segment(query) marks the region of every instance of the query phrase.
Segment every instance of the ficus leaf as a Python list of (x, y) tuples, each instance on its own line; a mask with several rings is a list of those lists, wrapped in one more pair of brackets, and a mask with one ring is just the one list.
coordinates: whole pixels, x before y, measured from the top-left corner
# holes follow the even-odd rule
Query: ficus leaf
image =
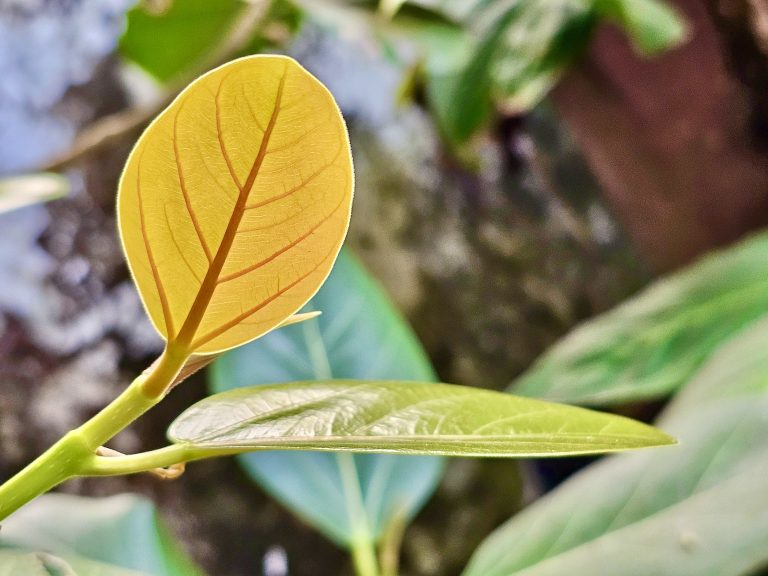
[(495, 531), (476, 552), (463, 576), (550, 576), (556, 574), (714, 576), (741, 576), (760, 573), (768, 562), (768, 522), (764, 511), (768, 503), (768, 493), (763, 489), (768, 466), (768, 355), (765, 344), (768, 334), (768, 318), (745, 329), (718, 350), (676, 398), (660, 419), (661, 426), (681, 440), (676, 450), (650, 451), (606, 459), (577, 474)]
[(531, 369), (515, 382), (511, 390), (519, 394), (563, 402), (605, 404), (657, 398), (677, 390), (688, 380), (717, 347), (748, 325), (765, 316), (768, 311), (768, 233), (760, 233), (732, 247), (707, 256), (687, 268), (658, 280), (636, 296), (614, 309), (580, 326), (544, 354)]
[(335, 380), (306, 382), (244, 388), (218, 394), (198, 402), (179, 416), (171, 426), (168, 435), (173, 442), (189, 444), (191, 452), (211, 450), (303, 449), (360, 452), (382, 452), (460, 456), (504, 457), (588, 454), (671, 444), (675, 441), (663, 432), (641, 423), (618, 416), (508, 395), (503, 393), (455, 385), (388, 381), (359, 381)]
[[(323, 311), (323, 315), (301, 324), (274, 331), (258, 340), (224, 353), (209, 371), (212, 392), (216, 393), (242, 387), (319, 379), (435, 380), (436, 376), (415, 335), (382, 288), (348, 250), (342, 249), (329, 278), (306, 307)], [(249, 475), (270, 494), (338, 544), (349, 547), (363, 539), (378, 541), (394, 523), (405, 523), (416, 514), (438, 485), (443, 468), (442, 458), (405, 456), (386, 454), (345, 454), (302, 451), (261, 451), (240, 454), (238, 458)]]
[[(50, 571), (54, 574), (75, 574), (83, 576), (196, 576), (202, 573), (173, 538), (150, 501), (137, 495), (124, 494), (106, 498), (90, 498), (60, 494), (48, 494), (37, 499), (4, 521), (0, 535), (0, 548), (10, 547), (22, 550), (46, 551), (41, 560), (54, 568), (65, 563), (72, 568), (72, 572)], [(20, 570), (8, 573), (19, 576), (37, 573)], [(0, 576), (3, 574), (4, 560), (0, 558)], [(62, 559), (59, 563), (51, 554)]]
[(188, 353), (215, 353), (250, 341), (283, 323), (312, 297), (328, 274), (344, 238), (349, 221), (353, 183), (351, 156), (345, 125), (330, 92), (294, 60), (281, 56), (253, 56), (236, 60), (207, 73), (187, 87), (142, 135), (130, 156), (121, 179), (118, 202), (120, 231), (128, 262), (152, 322), (168, 343)]

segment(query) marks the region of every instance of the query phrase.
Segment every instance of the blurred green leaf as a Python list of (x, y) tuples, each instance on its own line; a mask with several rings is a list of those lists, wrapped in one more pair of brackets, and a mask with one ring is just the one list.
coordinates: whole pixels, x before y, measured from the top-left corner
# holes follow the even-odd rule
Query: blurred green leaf
[(456, 144), (466, 140), (487, 122), (495, 105), (500, 106), (507, 114), (525, 113), (539, 103), (557, 81), (564, 70), (584, 53), (599, 20), (610, 18), (624, 29), (641, 53), (652, 54), (676, 45), (685, 39), (685, 25), (675, 10), (656, 0), (551, 0), (544, 2), (533, 0), (476, 0), (462, 3), (439, 0), (411, 0), (405, 4), (435, 11), (463, 24), (475, 38), (474, 47), (467, 50), (467, 56), (456, 63), (462, 67), (450, 75), (428, 77), (427, 90), (431, 105), (446, 136)]
[[(137, 571), (143, 574), (155, 576), (194, 576), (202, 573), (179, 547), (162, 524), (151, 502), (141, 497), (127, 494), (108, 498), (88, 498), (57, 494), (49, 494), (36, 499), (4, 521), (0, 535), (0, 545), (48, 552), (60, 556), (74, 569), (77, 575), (131, 576)], [(100, 565), (104, 571), (99, 573)]]
[[(120, 53), (162, 82), (167, 82), (201, 65), (232, 31), (244, 10), (248, 10), (248, 2), (241, 0), (172, 0), (168, 9), (157, 13), (148, 11), (145, 5), (141, 3), (128, 12), (126, 30), (120, 41)], [(241, 51), (241, 55), (257, 53), (283, 44), (295, 34), (302, 22), (302, 11), (288, 0), (271, 0), (266, 12), (249, 42)]]
[(647, 55), (653, 55), (678, 45), (687, 38), (687, 29), (680, 15), (670, 4), (656, 0), (598, 0), (598, 6), (600, 11), (623, 27), (638, 52)]
[(127, 29), (120, 41), (121, 54), (161, 81), (168, 81), (198, 63), (229, 31), (245, 4), (242, 0), (173, 0), (167, 10), (152, 14), (141, 2), (127, 13)]
[(43, 552), (32, 552), (24, 550), (16, 550), (0, 549), (0, 576), (149, 576), (139, 573), (110, 567), (99, 563), (84, 561), (78, 563), (76, 568), (72, 562)]
[(714, 355), (660, 420), (658, 426), (678, 438), (681, 444), (674, 450), (652, 451), (608, 459), (586, 469), (498, 529), (477, 551), (463, 576), (541, 576), (559, 574), (686, 576), (740, 576), (768, 563), (768, 518), (764, 513), (768, 500), (764, 486), (768, 463), (768, 346), (768, 320), (744, 330)]
[(763, 233), (750, 238), (736, 246), (709, 256), (684, 270), (657, 281), (640, 294), (613, 310), (579, 327), (553, 347), (513, 384), (511, 390), (518, 394), (573, 403), (604, 404), (656, 398), (672, 393), (684, 384), (717, 347), (747, 325), (768, 313), (768, 234)]
[[(260, 384), (331, 378), (433, 380), (435, 375), (423, 350), (411, 331), (384, 293), (349, 252), (342, 250), (329, 279), (304, 310), (322, 310), (321, 317), (275, 331), (252, 343), (228, 352), (214, 364), (210, 372), (211, 387), (216, 392)], [(349, 545), (356, 525), (364, 524), (372, 536), (378, 537), (393, 518), (411, 518), (433, 492), (440, 478), (443, 466), (440, 458), (370, 455), (340, 456), (314, 452), (282, 453), (263, 452), (241, 455), (240, 461), (252, 477), (272, 495), (335, 541)], [(349, 468), (350, 460), (363, 502), (360, 507), (344, 484), (341, 471)]]
[(50, 173), (36, 173), (0, 178), (0, 213), (11, 211), (25, 206), (50, 201), (65, 196), (70, 190), (69, 180), (61, 175)]
[(674, 444), (673, 438), (645, 424), (615, 415), (509, 395), (499, 392), (455, 385), (396, 381), (331, 380), (249, 387), (217, 394), (195, 404), (176, 419), (169, 429), (169, 437), (173, 442), (187, 444), (192, 451), (204, 455), (206, 450), (236, 449), (249, 450), (269, 449), (432, 454), (474, 457), (521, 457), (590, 454)]

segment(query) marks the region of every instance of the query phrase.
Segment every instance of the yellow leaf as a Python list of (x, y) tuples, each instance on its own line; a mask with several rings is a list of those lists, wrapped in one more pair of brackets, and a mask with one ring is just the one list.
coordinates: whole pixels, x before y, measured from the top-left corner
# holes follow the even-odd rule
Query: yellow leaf
[(258, 337), (285, 322), (313, 296), (328, 275), (345, 236), (350, 216), (353, 185), (352, 161), (345, 124), (328, 89), (293, 60), (282, 56), (252, 56), (229, 62), (196, 80), (147, 128), (130, 155), (120, 183), (118, 203), (120, 233), (129, 264), (143, 302), (155, 326), (172, 347), (185, 353), (210, 354), (234, 347)]

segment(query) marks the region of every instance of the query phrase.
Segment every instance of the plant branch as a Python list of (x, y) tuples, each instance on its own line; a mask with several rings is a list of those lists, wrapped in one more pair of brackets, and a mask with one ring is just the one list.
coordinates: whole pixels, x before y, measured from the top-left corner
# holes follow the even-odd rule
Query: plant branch
[[(101, 460), (120, 460), (96, 455), (96, 451), (118, 433), (159, 402), (173, 382), (190, 354), (167, 347), (160, 359), (148, 373), (144, 373), (134, 380), (128, 388), (106, 407), (83, 425), (67, 434), (34, 461), (0, 487), (0, 521), (26, 503), (68, 479), (78, 476), (90, 475), (99, 470)], [(149, 468), (160, 467), (155, 464)], [(168, 464), (177, 464), (178, 460)]]

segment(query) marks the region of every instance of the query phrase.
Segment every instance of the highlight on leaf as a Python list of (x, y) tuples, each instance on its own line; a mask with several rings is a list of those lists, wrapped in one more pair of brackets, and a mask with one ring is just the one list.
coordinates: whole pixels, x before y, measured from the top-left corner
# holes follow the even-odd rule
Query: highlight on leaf
[(205, 74), (185, 89), (142, 135), (129, 158), (120, 183), (118, 203), (120, 232), (129, 265), (151, 320), (168, 344), (183, 353), (212, 354), (249, 342), (284, 323), (312, 297), (328, 275), (345, 236), (350, 216), (353, 185), (352, 161), (345, 124), (330, 92), (315, 78), (289, 57), (260, 55), (238, 59)]

